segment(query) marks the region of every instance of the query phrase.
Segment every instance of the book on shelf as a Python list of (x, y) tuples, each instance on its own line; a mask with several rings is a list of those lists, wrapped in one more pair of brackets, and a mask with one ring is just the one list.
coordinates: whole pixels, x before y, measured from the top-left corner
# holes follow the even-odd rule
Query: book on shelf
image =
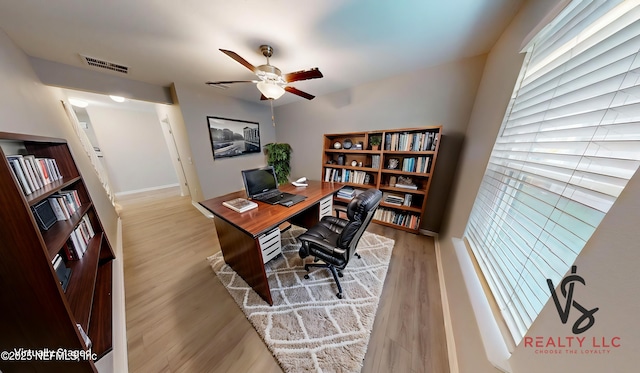
[(92, 346), (92, 342), (86, 333), (83, 329), (81, 325), (77, 323), (76, 325), (82, 337), (84, 342), (87, 349), (90, 349)]
[(63, 245), (62, 252), (64, 252), (65, 256), (66, 256), (67, 260), (75, 260), (79, 259), (75, 254), (75, 252), (69, 247), (68, 243), (65, 242)]
[(239, 213), (242, 213), (247, 211), (258, 207), (258, 204), (252, 201), (250, 201), (244, 198), (236, 198), (236, 199), (225, 201), (222, 204), (226, 207)]
[(404, 196), (403, 205), (406, 206), (411, 206), (412, 202), (412, 194), (408, 193), (407, 192)]
[(60, 254), (56, 254), (52, 263), (55, 272), (58, 278), (59, 282), (62, 287), (64, 292), (66, 292), (71, 274), (72, 270), (66, 266), (66, 265)]
[(372, 163), (371, 167), (374, 169), (379, 169), (380, 167), (380, 155), (372, 155), (371, 157)]

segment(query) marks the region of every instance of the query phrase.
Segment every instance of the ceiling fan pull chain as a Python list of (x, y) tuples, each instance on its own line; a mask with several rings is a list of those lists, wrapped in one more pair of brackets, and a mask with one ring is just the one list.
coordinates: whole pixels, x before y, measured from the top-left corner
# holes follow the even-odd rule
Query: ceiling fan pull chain
[(271, 108), (272, 120), (273, 127), (275, 127), (275, 120), (273, 106), (273, 99), (269, 99)]

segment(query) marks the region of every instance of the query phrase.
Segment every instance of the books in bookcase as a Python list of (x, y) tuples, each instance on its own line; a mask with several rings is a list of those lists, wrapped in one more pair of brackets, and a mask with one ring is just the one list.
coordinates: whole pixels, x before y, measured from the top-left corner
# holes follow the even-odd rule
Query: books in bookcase
[(344, 169), (336, 169), (327, 167), (325, 170), (325, 175), (324, 182), (337, 182), (359, 184), (371, 184), (371, 176), (368, 172), (363, 171)]
[(385, 137), (385, 150), (390, 151), (431, 151), (435, 150), (438, 139), (438, 133), (429, 131), (419, 132), (413, 132), (403, 131), (405, 132), (387, 133)]
[(231, 209), (237, 212), (242, 213), (247, 211), (258, 207), (258, 204), (252, 201), (250, 201), (244, 198), (236, 198), (236, 199), (225, 201), (222, 204), (226, 207)]
[(29, 195), (54, 181), (62, 179), (55, 159), (49, 158), (37, 158), (33, 155), (8, 155), (6, 157), (9, 164), (25, 195)]
[(69, 238), (66, 243), (65, 254), (69, 257), (76, 259), (82, 258), (88, 247), (89, 242), (95, 233), (88, 216), (84, 215), (78, 224), (71, 233)]

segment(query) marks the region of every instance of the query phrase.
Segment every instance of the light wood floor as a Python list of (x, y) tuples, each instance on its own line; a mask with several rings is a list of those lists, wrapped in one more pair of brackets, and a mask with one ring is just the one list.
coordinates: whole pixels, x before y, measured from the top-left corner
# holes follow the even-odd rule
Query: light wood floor
[[(129, 197), (117, 200), (122, 209), (124, 262), (129, 369), (131, 373), (148, 372), (278, 372), (282, 371), (262, 340), (210, 268), (205, 258), (220, 250), (213, 223), (193, 207), (189, 197), (179, 197), (177, 189), (147, 194), (143, 198)], [(364, 363), (363, 372), (429, 372), (444, 373), (449, 371), (433, 238), (415, 235), (372, 223), (368, 231), (392, 238), (396, 242)]]

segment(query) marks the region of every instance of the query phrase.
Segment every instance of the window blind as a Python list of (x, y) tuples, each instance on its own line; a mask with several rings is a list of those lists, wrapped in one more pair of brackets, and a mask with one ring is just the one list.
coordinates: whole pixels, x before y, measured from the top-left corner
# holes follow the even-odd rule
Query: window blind
[(517, 84), (492, 152), (465, 231), (465, 236), (517, 345), (550, 297), (546, 279), (558, 284), (640, 164), (640, 12), (637, 1), (573, 1), (537, 36), (528, 52)]

